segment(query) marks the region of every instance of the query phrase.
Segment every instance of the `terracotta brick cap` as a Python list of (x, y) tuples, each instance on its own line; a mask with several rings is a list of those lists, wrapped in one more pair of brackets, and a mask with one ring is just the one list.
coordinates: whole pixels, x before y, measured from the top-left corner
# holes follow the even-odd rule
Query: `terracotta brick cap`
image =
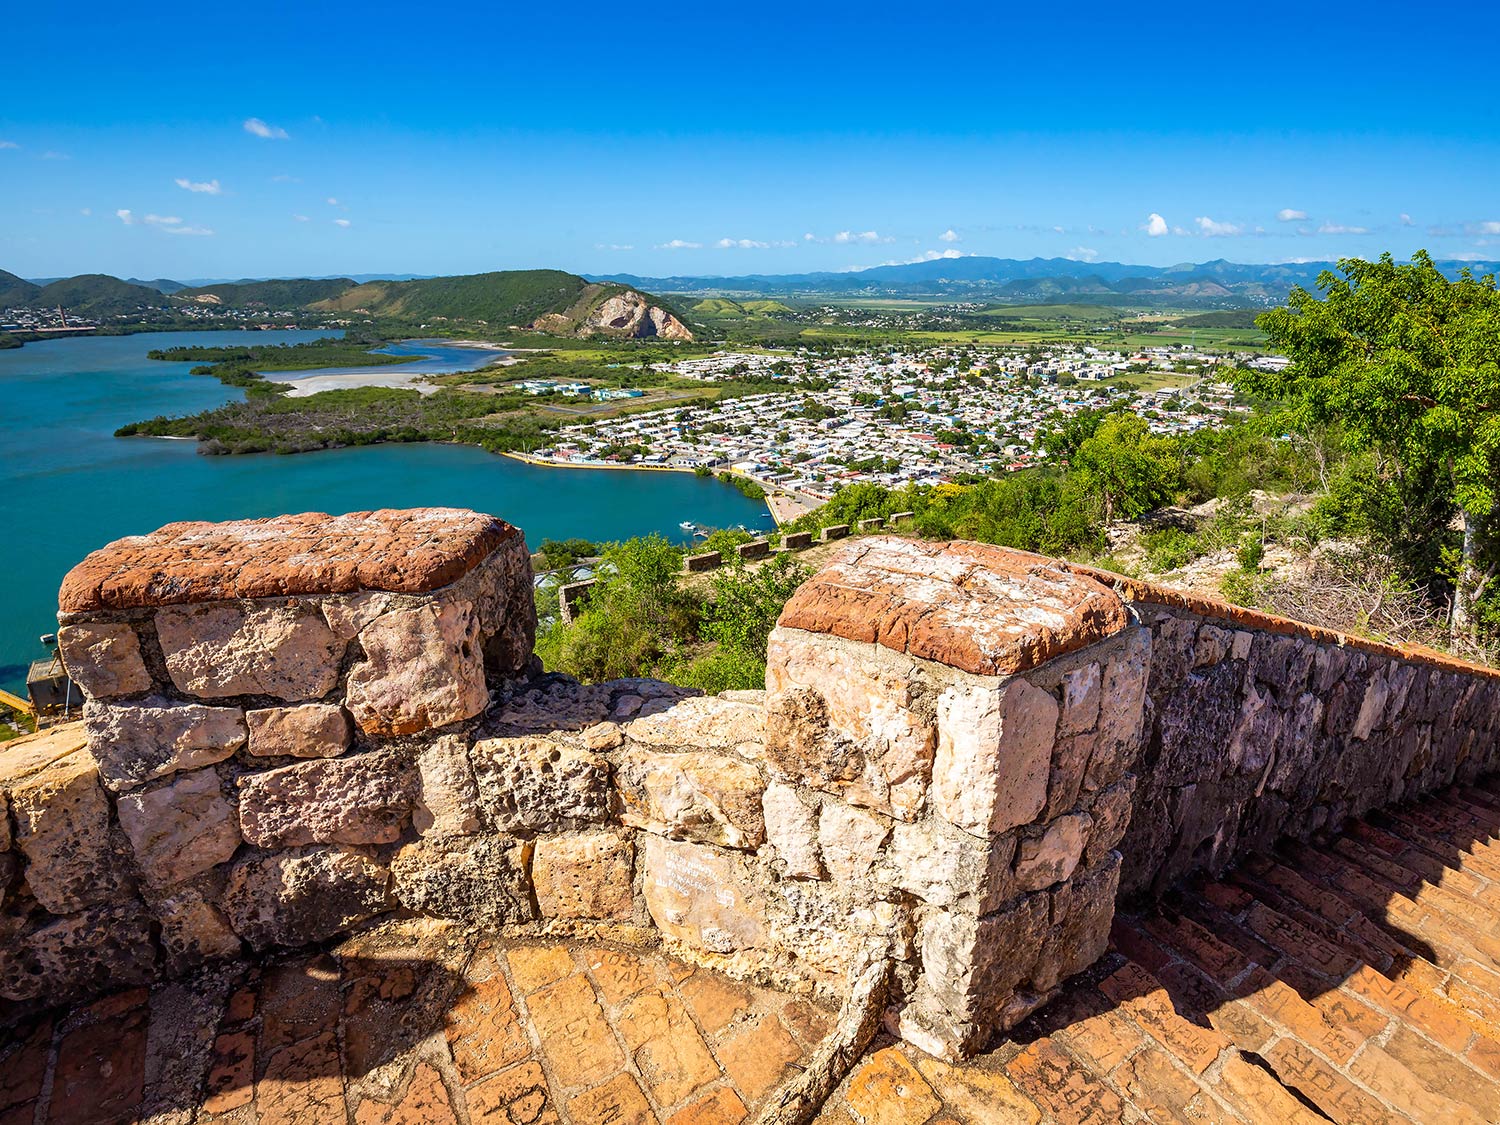
[(1109, 637), (1129, 625), (1129, 613), (1117, 594), (1092, 578), (1067, 571), (1049, 558), (1015, 550), (968, 542), (930, 543), (894, 537), (873, 537), (854, 542), (797, 591), (782, 612), (779, 625), (868, 642), (980, 675), (1011, 675)]
[(218, 523), (186, 522), (170, 524), (150, 534), (120, 539), (90, 554), (64, 578), (59, 595), (60, 611), (71, 613), (298, 594), (328, 594), (375, 590), (405, 593), (425, 593), (450, 584), (469, 572), (502, 544), (521, 534), (518, 529), (494, 517), (459, 508), (425, 508), (405, 510), (386, 509), (335, 516), (311, 513)]

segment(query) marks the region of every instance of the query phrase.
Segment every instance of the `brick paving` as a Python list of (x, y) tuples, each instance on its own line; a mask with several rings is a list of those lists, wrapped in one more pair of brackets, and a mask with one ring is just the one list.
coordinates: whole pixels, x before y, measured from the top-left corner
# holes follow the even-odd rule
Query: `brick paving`
[(656, 953), (558, 940), (493, 944), (431, 922), (391, 922), (324, 952), (303, 953), (275, 963), (215, 969), (173, 984), (121, 993), (0, 1034), (0, 1124), (100, 1125), (126, 1122), (294, 1125), (738, 1125), (809, 1056), (831, 1024), (832, 1014), (808, 1001), (750, 986)]
[(1286, 845), (1271, 856), (1250, 859), (1222, 879), (1184, 885), (1152, 913), (1117, 915), (1111, 953), (1052, 1004), (983, 1057), (960, 1067), (946, 1066), (904, 1045), (883, 1041), (867, 1055), (820, 1114), (818, 1125), (1002, 1125), (1215, 1122), (1286, 1125), (1390, 1123), (1494, 1125), (1500, 1118), (1500, 785), (1493, 781), (1360, 821), (1327, 845)]
[[(1500, 784), (1493, 781), (1368, 818), (1326, 844), (1287, 845), (1220, 878), (1180, 887), (1155, 912), (1118, 915), (1110, 954), (1046, 1009), (978, 1060), (953, 1066), (886, 1039), (877, 1042), (820, 1113), (819, 1125), (1060, 1125), (1126, 1122), (1495, 1124), (1500, 1114)], [(831, 1025), (831, 1013), (804, 1000), (746, 985), (655, 953), (557, 940), (491, 944), (436, 923), (389, 922), (332, 949), (256, 966), (222, 967), (152, 990), (132, 990), (0, 1032), (0, 1125), (226, 1122), (241, 1125), (729, 1125), (749, 1119), (806, 1060)]]

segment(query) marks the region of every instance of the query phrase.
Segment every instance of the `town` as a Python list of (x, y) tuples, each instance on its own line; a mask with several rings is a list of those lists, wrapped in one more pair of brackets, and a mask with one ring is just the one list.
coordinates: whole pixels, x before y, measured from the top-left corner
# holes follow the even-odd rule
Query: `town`
[(1235, 411), (1232, 388), (1217, 379), (1219, 369), (1234, 359), (1184, 346), (1127, 353), (1094, 348), (1009, 350), (947, 346), (822, 357), (807, 349), (725, 352), (659, 366), (656, 370), (709, 382), (755, 377), (783, 383), (787, 389), (721, 399), (701, 406), (654, 410), (563, 427), (550, 445), (530, 452), (527, 459), (551, 464), (732, 470), (770, 490), (784, 490), (820, 502), (850, 483), (871, 482), (889, 486), (937, 484), (1030, 467), (1046, 458), (1037, 438), (1051, 425), (1082, 410), (1120, 405), (1142, 417), (1154, 434), (1172, 435), (1213, 427)]

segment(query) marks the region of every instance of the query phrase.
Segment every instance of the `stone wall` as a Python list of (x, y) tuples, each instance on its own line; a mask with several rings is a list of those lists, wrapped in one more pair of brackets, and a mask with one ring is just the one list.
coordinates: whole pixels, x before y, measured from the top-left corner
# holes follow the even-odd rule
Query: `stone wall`
[(873, 957), (897, 966), (888, 1027), (934, 1054), (961, 1056), (1026, 1016), (1105, 950), (1117, 896), (1162, 888), (1189, 870), (1221, 867), (1245, 851), (1497, 766), (1500, 673), (1325, 633), (1003, 548), (873, 537), (853, 541), (792, 598), (771, 641), (766, 690), (706, 697), (650, 680), (583, 685), (535, 667), (529, 560), (519, 531), (473, 512), (429, 510), (172, 527), (91, 554), (63, 583), (60, 649), (87, 698), (86, 719), (0, 755), (0, 998), (14, 1005), (66, 998), (178, 972), (203, 960), (321, 941), (382, 914), (412, 911), (480, 926), (660, 941), (687, 958), (744, 975), (838, 992)]

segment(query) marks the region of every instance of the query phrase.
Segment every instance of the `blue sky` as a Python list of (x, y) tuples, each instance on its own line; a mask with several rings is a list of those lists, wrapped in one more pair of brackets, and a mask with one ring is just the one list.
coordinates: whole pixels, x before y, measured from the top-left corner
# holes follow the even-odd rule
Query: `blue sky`
[(15, 5), (6, 17), (5, 98), (0, 104), (0, 267), (31, 277), (97, 271), (151, 278), (402, 272), (441, 273), (548, 266), (589, 273), (724, 274), (840, 270), (938, 255), (1059, 256), (1156, 264), (1199, 260), (1280, 261), (1431, 249), (1438, 257), (1500, 258), (1500, 125), (1487, 46), (1500, 34), (1500, 4), (1130, 5), (1076, 2), (1066, 5), (588, 5), (212, 5), (153, 8), (92, 3)]

